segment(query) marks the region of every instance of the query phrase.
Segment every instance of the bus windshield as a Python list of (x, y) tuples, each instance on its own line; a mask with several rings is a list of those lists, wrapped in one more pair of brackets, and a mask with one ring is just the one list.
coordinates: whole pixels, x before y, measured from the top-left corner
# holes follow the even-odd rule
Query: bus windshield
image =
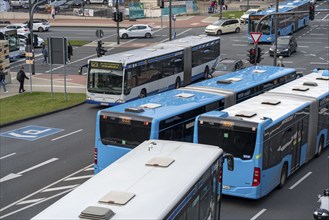
[(261, 24), (259, 26), (259, 30), (256, 30), (257, 24), (258, 26), (260, 19), (264, 16), (260, 16), (250, 15), (249, 20), (250, 18), (250, 31), (248, 32), (261, 32), (266, 35), (271, 34), (271, 30), (270, 19), (268, 19), (262, 20)]
[(125, 118), (108, 117), (105, 119), (101, 118), (100, 123), (100, 136), (101, 140), (104, 145), (109, 145), (113, 144), (119, 146), (130, 148), (134, 148), (140, 144), (144, 141), (149, 139), (150, 135), (151, 127), (151, 123), (142, 121), (133, 120)]
[(239, 158), (243, 160), (248, 160), (252, 159), (252, 154), (253, 156), (256, 140), (256, 131), (246, 131), (246, 128), (240, 128), (235, 126), (233, 130), (227, 129), (217, 128), (210, 126), (206, 124), (199, 124), (198, 135), (199, 139), (198, 143), (213, 145), (218, 146), (224, 150), (222, 151), (232, 154), (235, 158)]
[(89, 76), (87, 85), (88, 87), (88, 91), (91, 92), (95, 92), (107, 94), (113, 94), (118, 95), (122, 94), (123, 71), (115, 70), (103, 69), (91, 68), (89, 72)]

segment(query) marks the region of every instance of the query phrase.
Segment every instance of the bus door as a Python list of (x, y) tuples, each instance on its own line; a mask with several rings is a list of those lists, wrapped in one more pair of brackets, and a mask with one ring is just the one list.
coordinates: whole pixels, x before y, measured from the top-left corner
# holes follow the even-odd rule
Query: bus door
[(294, 126), (293, 130), (295, 130), (294, 133), (293, 137), (293, 141), (292, 155), (292, 163), (291, 165), (292, 169), (291, 171), (293, 172), (299, 168), (300, 164), (300, 159), (301, 147), (302, 139), (301, 141), (302, 135), (302, 122), (300, 121)]
[(180, 79), (184, 81), (184, 86), (191, 83), (192, 79), (192, 61), (193, 57), (191, 60), (192, 54), (192, 48), (190, 47), (188, 47), (184, 49), (184, 79)]

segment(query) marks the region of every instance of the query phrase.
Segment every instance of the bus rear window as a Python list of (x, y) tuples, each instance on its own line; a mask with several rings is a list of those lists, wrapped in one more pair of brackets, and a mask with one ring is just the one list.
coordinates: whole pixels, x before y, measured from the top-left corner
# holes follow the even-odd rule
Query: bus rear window
[(256, 140), (256, 131), (254, 131), (250, 128), (234, 127), (234, 129), (225, 129), (217, 127), (213, 125), (209, 125), (207, 122), (203, 124), (199, 124), (198, 133), (198, 142), (201, 144), (206, 144), (218, 146), (223, 149), (224, 152), (231, 153), (235, 158), (239, 158), (243, 160), (248, 160), (252, 159), (254, 151)]
[(150, 122), (136, 121), (132, 120), (113, 117), (108, 116), (106, 119), (101, 118), (100, 123), (100, 137), (103, 145), (112, 145), (125, 147), (130, 148), (134, 148), (140, 144), (144, 141), (150, 139), (151, 124)]

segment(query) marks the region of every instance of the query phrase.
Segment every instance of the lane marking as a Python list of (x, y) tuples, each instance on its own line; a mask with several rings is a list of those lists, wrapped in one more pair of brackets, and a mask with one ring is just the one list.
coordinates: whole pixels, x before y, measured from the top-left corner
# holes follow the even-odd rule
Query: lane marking
[(249, 220), (255, 220), (256, 219), (266, 211), (268, 209), (263, 209), (254, 216)]
[(82, 179), (91, 178), (95, 175), (86, 175), (84, 176), (72, 177), (65, 180), (63, 181), (69, 181)]
[(59, 187), (49, 188), (41, 192), (48, 192), (57, 191), (61, 190), (74, 188), (78, 186), (80, 184), (74, 184), (76, 185), (71, 185)]
[(72, 132), (62, 136), (52, 139), (51, 141), (54, 141), (68, 136), (79, 132), (83, 131), (83, 129), (79, 129), (79, 130)]
[(17, 153), (13, 153), (8, 155), (7, 155), (0, 158), (0, 160), (7, 158), (16, 154)]
[(21, 202), (15, 205), (22, 205), (32, 203), (34, 203), (42, 200), (46, 198), (37, 198), (39, 199), (26, 200)]
[(18, 174), (12, 173), (11, 173), (7, 175), (0, 179), (0, 183), (3, 182), (13, 179), (18, 178), (16, 177), (21, 177), (22, 175), (23, 174), (34, 169), (38, 168), (47, 164), (55, 161), (59, 159), (57, 158), (53, 158), (49, 160), (48, 160), (34, 166), (17, 173)]
[(312, 172), (308, 172), (308, 173), (293, 185), (288, 189), (292, 190), (293, 189), (304, 180), (310, 175), (312, 174)]
[[(20, 202), (37, 194), (52, 186), (57, 184), (68, 178), (73, 176), (91, 167), (93, 167), (94, 164), (91, 164), (87, 166), (67, 176), (52, 183), (26, 196), (21, 199), (18, 200), (0, 209), (0, 213), (1, 212), (15, 205)], [(69, 189), (68, 191), (70, 191)]]

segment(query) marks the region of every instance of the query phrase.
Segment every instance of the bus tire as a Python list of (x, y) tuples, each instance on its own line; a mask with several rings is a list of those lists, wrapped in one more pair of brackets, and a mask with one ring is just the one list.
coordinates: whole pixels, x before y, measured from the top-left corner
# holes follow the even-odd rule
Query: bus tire
[(147, 95), (146, 89), (142, 89), (140, 93), (139, 97), (142, 98), (146, 97)]
[(325, 137), (321, 136), (319, 143), (317, 152), (315, 156), (318, 157), (321, 155), (323, 149), (324, 143), (324, 138)]
[(204, 72), (204, 79), (208, 79), (209, 75), (209, 68), (207, 65)]
[(122, 37), (123, 39), (127, 39), (128, 37), (128, 35), (127, 34), (123, 34)]
[(278, 188), (281, 189), (283, 188), (286, 182), (287, 178), (288, 171), (288, 167), (287, 163), (284, 163), (281, 173), (280, 180), (280, 184), (279, 182)]
[(180, 76), (179, 78), (178, 76), (175, 82), (175, 89), (176, 89), (180, 88), (181, 84)]

